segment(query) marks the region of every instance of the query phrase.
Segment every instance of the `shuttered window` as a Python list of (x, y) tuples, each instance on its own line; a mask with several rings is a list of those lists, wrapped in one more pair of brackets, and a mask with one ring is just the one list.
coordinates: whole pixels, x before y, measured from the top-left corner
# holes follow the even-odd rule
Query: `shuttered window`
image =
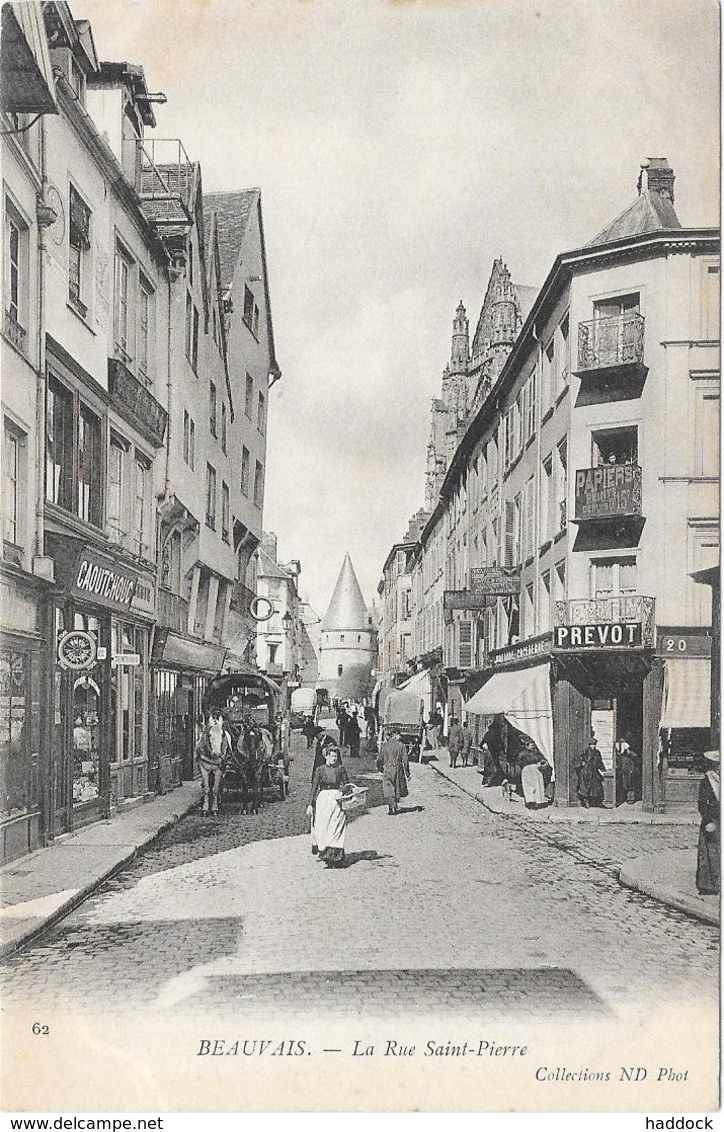
[(464, 668), (472, 666), (472, 623), (468, 621), (461, 621), (458, 626), (459, 637), (458, 662), (459, 667)]

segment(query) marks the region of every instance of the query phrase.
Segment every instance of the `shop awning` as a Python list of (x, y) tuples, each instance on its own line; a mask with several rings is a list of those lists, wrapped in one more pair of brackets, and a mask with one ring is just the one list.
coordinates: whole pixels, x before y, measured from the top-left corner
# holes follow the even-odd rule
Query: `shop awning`
[(664, 705), (660, 728), (709, 728), (711, 724), (711, 662), (709, 657), (694, 657), (678, 658), (665, 660)]
[(416, 673), (403, 683), (399, 685), (397, 690), (417, 693), (423, 698), (430, 694), (430, 686), (429, 673), (426, 669)]
[(533, 739), (542, 754), (553, 764), (553, 727), (550, 685), (550, 664), (546, 662), (518, 670), (496, 673), (464, 706), (466, 712), (479, 715), (490, 715), (503, 714), (513, 726)]

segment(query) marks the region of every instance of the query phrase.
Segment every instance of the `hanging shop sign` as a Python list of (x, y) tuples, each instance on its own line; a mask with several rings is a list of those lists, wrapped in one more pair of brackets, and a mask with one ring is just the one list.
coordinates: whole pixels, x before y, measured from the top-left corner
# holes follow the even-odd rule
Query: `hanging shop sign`
[(73, 579), (72, 592), (77, 596), (111, 608), (125, 611), (129, 609), (133, 600), (139, 575), (86, 546), (78, 557)]
[(553, 648), (561, 650), (642, 647), (642, 623), (605, 623), (598, 624), (559, 626), (554, 629)]
[(60, 634), (58, 639), (57, 654), (58, 663), (62, 669), (77, 671), (93, 668), (98, 658), (97, 640), (94, 633), (83, 630), (70, 630)]
[(521, 582), (520, 568), (508, 568), (500, 566), (487, 566), (470, 569), (470, 582), (471, 590), (478, 594), (490, 596), (514, 596), (520, 594)]
[(486, 595), (466, 590), (460, 591), (444, 591), (444, 611), (459, 610), (483, 610), (486, 606)]
[(134, 653), (123, 653), (119, 654), (114, 654), (111, 659), (111, 667), (136, 667), (141, 665), (141, 658), (140, 654)]
[(254, 597), (249, 605), (249, 612), (252, 618), (258, 622), (263, 622), (271, 619), (274, 614), (274, 605), (267, 597)]

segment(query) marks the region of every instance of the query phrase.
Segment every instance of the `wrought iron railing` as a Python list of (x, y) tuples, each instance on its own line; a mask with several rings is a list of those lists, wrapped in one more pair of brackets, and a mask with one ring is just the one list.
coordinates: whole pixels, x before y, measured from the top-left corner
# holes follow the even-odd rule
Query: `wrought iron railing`
[(556, 626), (596, 624), (635, 623), (653, 623), (655, 601), (653, 597), (636, 594), (622, 594), (613, 596), (585, 599), (571, 599), (567, 601), (556, 601)]
[(621, 365), (642, 364), (644, 355), (644, 339), (645, 319), (638, 311), (629, 311), (620, 315), (579, 323), (578, 334), (578, 371), (583, 371), (610, 368)]
[(20, 324), (10, 310), (5, 310), (4, 333), (13, 346), (24, 354), (26, 350), (27, 332)]

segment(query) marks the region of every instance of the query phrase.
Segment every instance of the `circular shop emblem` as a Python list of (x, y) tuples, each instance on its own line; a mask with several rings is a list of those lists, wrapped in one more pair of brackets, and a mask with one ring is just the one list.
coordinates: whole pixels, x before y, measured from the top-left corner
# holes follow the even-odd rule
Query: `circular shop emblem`
[(249, 612), (252, 618), (258, 622), (263, 622), (269, 620), (274, 614), (274, 607), (271, 601), (265, 597), (256, 597), (249, 603)]
[(77, 670), (89, 669), (95, 665), (97, 657), (97, 649), (96, 638), (92, 633), (82, 630), (72, 630), (64, 633), (60, 636), (58, 644), (58, 662), (63, 669)]

